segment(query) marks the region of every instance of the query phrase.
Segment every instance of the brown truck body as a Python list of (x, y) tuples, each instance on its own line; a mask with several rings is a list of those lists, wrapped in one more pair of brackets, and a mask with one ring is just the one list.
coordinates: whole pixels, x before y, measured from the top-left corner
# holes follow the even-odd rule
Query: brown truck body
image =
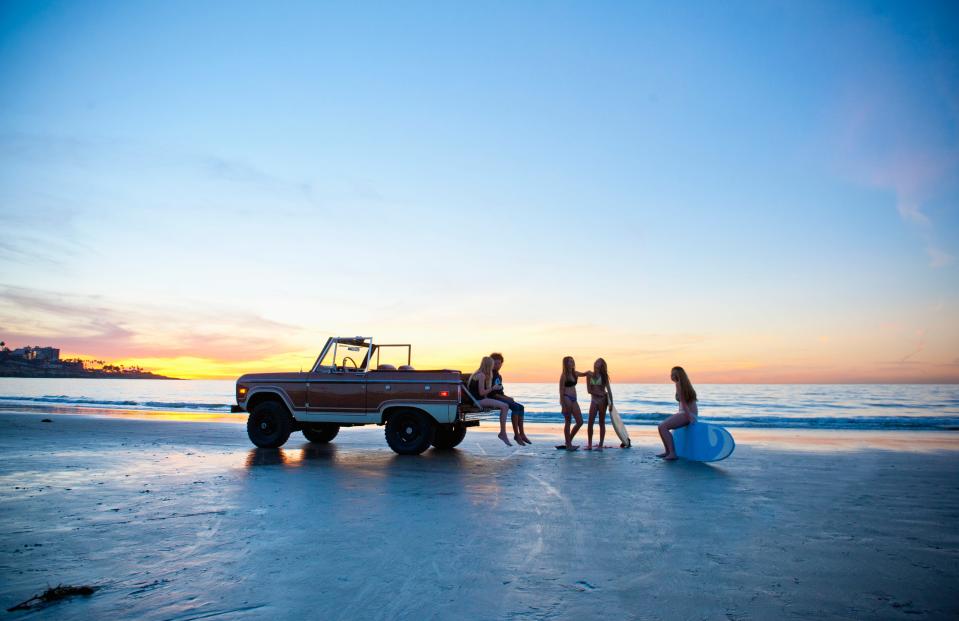
[[(258, 409), (276, 411), (279, 404), (289, 416), (291, 431), (374, 424), (387, 425), (393, 416), (401, 413), (408, 418), (414, 415), (424, 419), (434, 431), (458, 433), (467, 427), (478, 425), (482, 410), (464, 385), (464, 376), (457, 370), (415, 370), (410, 364), (410, 345), (376, 345), (370, 337), (335, 337), (329, 339), (310, 371), (295, 373), (290, 372), (246, 374), (237, 379), (236, 390), (237, 405), (232, 410), (250, 412), (252, 420)], [(394, 353), (405, 348), (407, 365), (379, 364), (381, 354), (388, 349)], [(263, 446), (253, 431), (250, 436), (254, 443)]]

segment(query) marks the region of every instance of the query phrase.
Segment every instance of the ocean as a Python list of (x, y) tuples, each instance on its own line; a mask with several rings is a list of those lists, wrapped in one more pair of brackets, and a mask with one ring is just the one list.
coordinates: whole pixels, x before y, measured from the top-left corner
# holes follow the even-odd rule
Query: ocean
[[(696, 387), (700, 396), (700, 420), (732, 427), (880, 430), (959, 430), (959, 385), (765, 385), (701, 384)], [(144, 414), (175, 411), (182, 417), (194, 413), (229, 414), (230, 405), (234, 403), (234, 382), (229, 380), (178, 380), (23, 378), (0, 378), (0, 408), (39, 411), (55, 407), (58, 413), (136, 410)], [(617, 406), (627, 424), (654, 425), (676, 410), (672, 384), (659, 384), (622, 384), (613, 386)], [(561, 422), (556, 384), (551, 383), (507, 383), (508, 393), (527, 407), (527, 421)], [(590, 401), (580, 386), (580, 403), (585, 415)]]

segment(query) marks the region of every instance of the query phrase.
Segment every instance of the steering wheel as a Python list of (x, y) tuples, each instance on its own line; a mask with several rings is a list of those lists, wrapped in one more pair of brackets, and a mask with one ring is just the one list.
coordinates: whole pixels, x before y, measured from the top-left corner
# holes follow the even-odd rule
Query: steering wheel
[(348, 356), (344, 356), (341, 361), (341, 365), (345, 371), (346, 365), (346, 361), (349, 360), (355, 370), (358, 370), (358, 366), (354, 360), (350, 357)]

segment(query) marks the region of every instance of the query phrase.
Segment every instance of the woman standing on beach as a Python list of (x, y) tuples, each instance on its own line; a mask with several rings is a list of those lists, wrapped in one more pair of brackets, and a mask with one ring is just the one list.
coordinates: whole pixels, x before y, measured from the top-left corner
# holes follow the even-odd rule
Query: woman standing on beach
[[(556, 446), (557, 448), (569, 450), (577, 450), (578, 446), (572, 444), (572, 440), (583, 425), (583, 420), (581, 410), (577, 400), (576, 387), (578, 378), (587, 374), (575, 371), (575, 361), (570, 355), (563, 358), (562, 372), (559, 383), (559, 391), (561, 410), (565, 420), (564, 429), (565, 445)], [(575, 416), (576, 424), (571, 430), (571, 420)]]
[(508, 439), (505, 424), (509, 407), (505, 402), (493, 399), (488, 396), (492, 390), (493, 367), (494, 363), (493, 359), (487, 356), (482, 358), (480, 366), (470, 377), (468, 384), (469, 391), (478, 398), (479, 405), (484, 408), (499, 409), (500, 413), (500, 424), (501, 430), (498, 436), (507, 446), (512, 446)]
[(661, 438), (664, 445), (665, 451), (657, 455), (665, 460), (677, 460), (673, 439), (670, 430), (679, 428), (696, 422), (698, 415), (697, 395), (685, 370), (678, 366), (672, 368), (670, 377), (676, 388), (676, 399), (679, 403), (679, 408), (677, 412), (659, 424), (658, 429)]
[(607, 408), (610, 402), (608, 369), (604, 358), (599, 358), (594, 363), (593, 370), (586, 373), (587, 390), (591, 397), (588, 424), (588, 439), (587, 450), (592, 450), (593, 426), (598, 414), (599, 418), (599, 442), (595, 450), (603, 450), (605, 435), (605, 422)]

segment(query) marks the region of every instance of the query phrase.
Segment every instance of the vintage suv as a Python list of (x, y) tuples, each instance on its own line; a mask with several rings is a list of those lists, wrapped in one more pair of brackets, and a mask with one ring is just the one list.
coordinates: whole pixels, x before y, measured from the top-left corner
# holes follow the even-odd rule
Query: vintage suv
[[(245, 374), (236, 383), (237, 405), (231, 408), (233, 412), (249, 412), (247, 429), (250, 440), (258, 447), (275, 448), (284, 445), (293, 431), (301, 431), (308, 440), (315, 443), (328, 443), (337, 435), (341, 427), (375, 424), (384, 425), (387, 443), (398, 454), (420, 454), (431, 445), (438, 449), (450, 449), (462, 442), (468, 427), (479, 425), (483, 410), (464, 384), (466, 377), (457, 370), (415, 370), (410, 365), (411, 345), (374, 344), (371, 337), (330, 337), (310, 372)], [(388, 348), (405, 348), (406, 365), (379, 364), (381, 353)]]

